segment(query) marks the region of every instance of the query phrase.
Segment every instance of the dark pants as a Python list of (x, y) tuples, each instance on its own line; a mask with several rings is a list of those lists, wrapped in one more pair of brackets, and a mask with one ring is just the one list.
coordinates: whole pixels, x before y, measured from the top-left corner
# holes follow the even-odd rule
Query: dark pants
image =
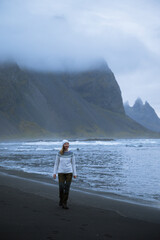
[(59, 184), (59, 194), (60, 202), (63, 204), (67, 204), (67, 202), (69, 195), (69, 191), (72, 179), (72, 173), (68, 173), (64, 174), (65, 173), (60, 173), (58, 174)]

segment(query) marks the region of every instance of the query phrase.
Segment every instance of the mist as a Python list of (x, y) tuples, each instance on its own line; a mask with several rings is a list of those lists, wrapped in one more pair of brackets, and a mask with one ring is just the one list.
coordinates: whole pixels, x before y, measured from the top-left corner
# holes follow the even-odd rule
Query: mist
[[(81, 69), (85, 68), (94, 62), (98, 58), (104, 57), (102, 53), (103, 47), (101, 41), (94, 37), (95, 34), (87, 34), (85, 25), (82, 30), (81, 28), (83, 24), (83, 19), (79, 21), (75, 22), (78, 18), (79, 11), (77, 7), (71, 6), (66, 9), (66, 4), (57, 4), (53, 1), (30, 1), (24, 2), (16, 0), (17, 1), (1, 1), (1, 22), (0, 33), (1, 37), (0, 44), (0, 60), (3, 61), (12, 60), (23, 66), (40, 70), (52, 70)], [(53, 11), (49, 8), (51, 7)]]
[[(116, 71), (121, 72), (131, 71), (142, 64), (142, 60), (150, 57), (150, 52), (146, 45), (148, 40), (143, 44), (143, 38), (138, 36), (142, 30), (139, 21), (135, 22), (134, 11), (138, 17), (139, 15), (134, 4), (127, 5), (128, 0), (120, 4), (116, 0), (111, 3), (108, 1), (100, 1), (98, 5), (95, 1), (64, 1), (59, 2), (48, 0), (32, 1), (30, 0), (26, 1), (14, 0), (4, 1), (2, 0), (0, 4), (0, 33), (1, 37), (0, 44), (0, 57), (1, 61), (10, 59), (28, 67), (40, 69), (50, 69), (57, 70), (69, 68), (84, 68), (98, 58), (105, 58)], [(134, 18), (129, 17), (131, 11)], [(149, 13), (146, 10), (146, 15)]]
[[(46, 71), (85, 70), (90, 66), (98, 59), (104, 58), (114, 73), (121, 88), (124, 101), (128, 100), (132, 101), (138, 97), (142, 97), (144, 101), (147, 100), (160, 111), (159, 98), (155, 96), (154, 92), (159, 86), (159, 76), (160, 72), (159, 68), (160, 58), (160, 16), (159, 18), (160, 5), (158, 1), (142, 0), (131, 1), (127, 0), (122, 1), (114, 0), (115, 1), (103, 0), (98, 1), (92, 0), (84, 1), (62, 0), (58, 1), (50, 0), (30, 0), (26, 1), (14, 0), (0, 0), (0, 62), (11, 61), (17, 62), (21, 66), (33, 69)], [(131, 90), (130, 85), (135, 86)], [(152, 89), (151, 93), (148, 89)]]

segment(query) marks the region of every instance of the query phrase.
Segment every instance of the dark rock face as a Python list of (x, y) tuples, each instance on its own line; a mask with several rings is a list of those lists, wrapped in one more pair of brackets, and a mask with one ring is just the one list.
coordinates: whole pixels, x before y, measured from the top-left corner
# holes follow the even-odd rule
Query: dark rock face
[(128, 103), (126, 104), (124, 104), (125, 111), (128, 116), (140, 124), (149, 129), (156, 132), (160, 132), (160, 120), (157, 115), (155, 111), (150, 105), (146, 100), (145, 105), (140, 98), (138, 98), (133, 106), (134, 107), (130, 107)]
[(94, 68), (84, 72), (68, 72), (58, 73), (36, 72), (22, 69), (15, 64), (4, 64), (0, 66), (0, 124), (1, 138), (14, 136), (31, 138), (40, 137), (60, 137), (64, 136), (69, 137), (111, 137), (142, 136), (150, 134), (150, 132), (126, 116), (124, 110), (120, 89), (113, 74), (104, 61), (103, 63)]
[(73, 89), (77, 92), (88, 102), (96, 105), (104, 109), (110, 110), (110, 111), (124, 114), (124, 110), (122, 102), (121, 92), (119, 87), (113, 74), (106, 64), (103, 63), (99, 68), (100, 69), (94, 69), (94, 70), (82, 73), (74, 74), (70, 76), (70, 84)]

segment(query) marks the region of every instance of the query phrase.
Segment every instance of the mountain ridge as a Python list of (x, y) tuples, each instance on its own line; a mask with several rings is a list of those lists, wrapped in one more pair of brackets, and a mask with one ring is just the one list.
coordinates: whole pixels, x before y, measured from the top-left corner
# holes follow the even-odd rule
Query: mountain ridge
[(152, 133), (125, 115), (120, 88), (112, 72), (104, 62), (102, 67), (101, 63), (97, 68), (82, 72), (66, 72), (58, 73), (52, 72), (39, 72), (21, 68), (16, 64), (0, 65), (0, 124), (1, 138), (31, 138), (46, 137), (50, 138), (69, 137), (88, 138), (125, 137), (150, 136)]
[(125, 103), (124, 106), (125, 111), (128, 116), (140, 124), (148, 129), (153, 131), (158, 132), (160, 133), (160, 119), (156, 113), (154, 109), (146, 100), (144, 104), (143, 105), (143, 101), (140, 99), (142, 98), (138, 98), (135, 102), (133, 106), (132, 107), (128, 104), (130, 103)]

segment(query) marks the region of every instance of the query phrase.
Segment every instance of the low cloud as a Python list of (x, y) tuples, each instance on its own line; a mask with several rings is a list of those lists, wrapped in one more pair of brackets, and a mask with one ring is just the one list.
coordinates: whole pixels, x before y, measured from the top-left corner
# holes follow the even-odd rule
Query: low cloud
[[(30, 0), (26, 1), (16, 0), (0, 0), (0, 61), (13, 60), (24, 66), (41, 70), (79, 70), (87, 68), (95, 59), (103, 57), (107, 62), (109, 66), (115, 74), (123, 92), (124, 101), (135, 97), (137, 93), (137, 86), (139, 83), (139, 89), (138, 93), (141, 97), (145, 91), (147, 91), (148, 87), (153, 88), (158, 85), (158, 78), (160, 71), (158, 68), (160, 60), (160, 16), (159, 18), (160, 5), (158, 1), (142, 0), (131, 1), (127, 0), (122, 1), (114, 0), (115, 1), (103, 0), (98, 1), (94, 0), (83, 1), (63, 0), (58, 1), (52, 0)], [(156, 96), (151, 92), (148, 92), (145, 100), (152, 99)], [(131, 84), (133, 88), (131, 92), (130, 88)], [(145, 74), (149, 70), (149, 75)], [(157, 103), (153, 100), (153, 105)], [(129, 91), (131, 95), (127, 94)]]

